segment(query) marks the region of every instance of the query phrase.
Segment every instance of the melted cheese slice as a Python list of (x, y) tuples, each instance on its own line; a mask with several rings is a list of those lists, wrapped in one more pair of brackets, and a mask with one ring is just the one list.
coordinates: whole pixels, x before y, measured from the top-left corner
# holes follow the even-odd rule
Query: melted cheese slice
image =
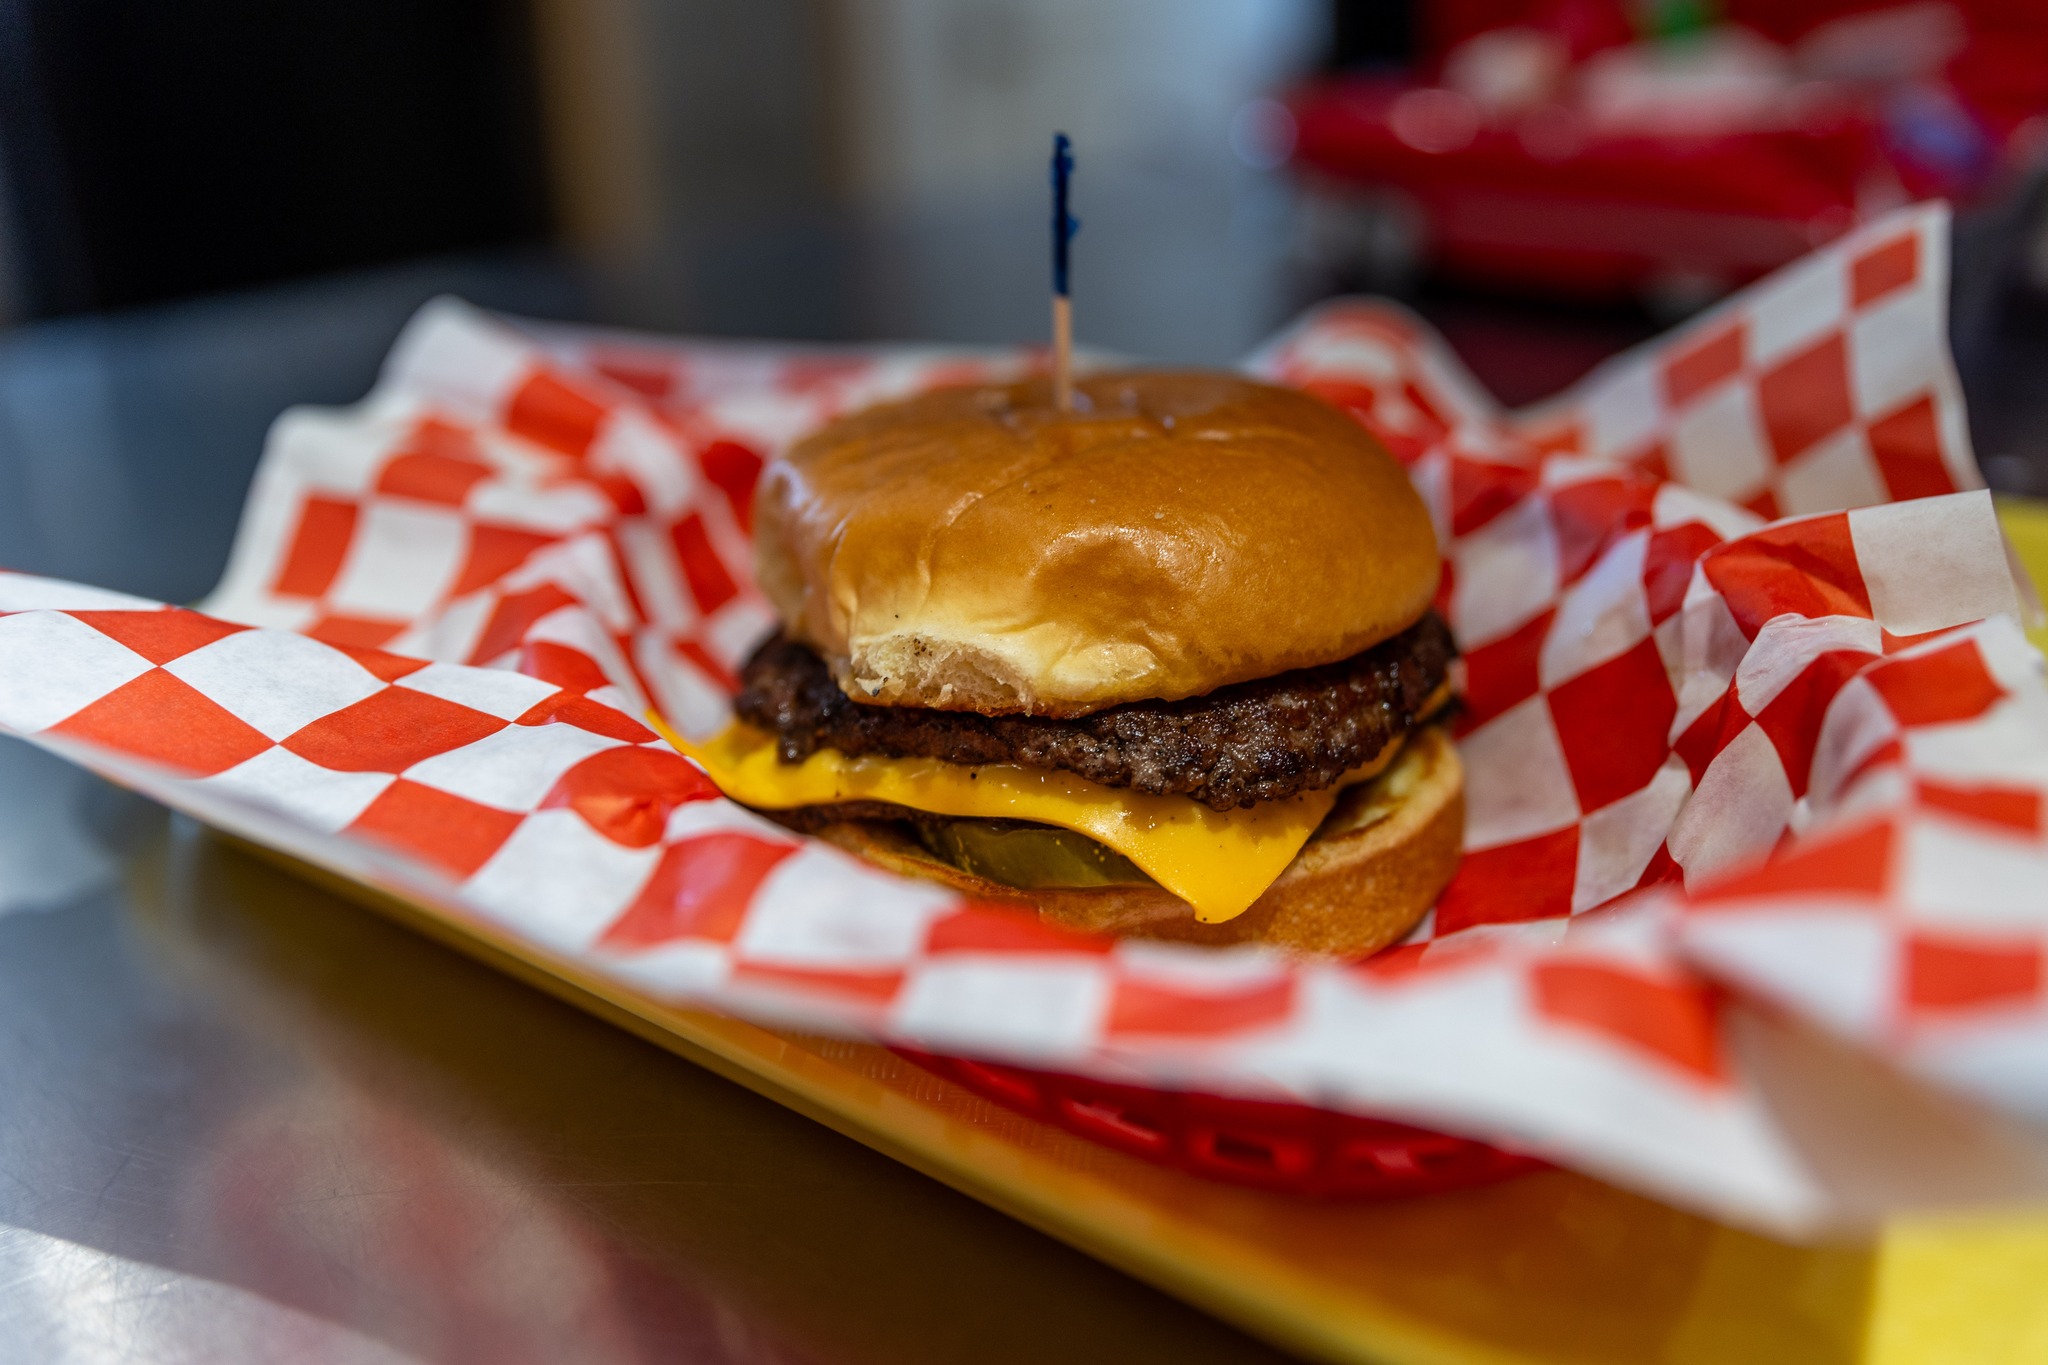
[(742, 804), (761, 809), (785, 809), (858, 800), (887, 802), (938, 815), (1033, 821), (1082, 833), (1123, 855), (1171, 893), (1188, 903), (1202, 922), (1225, 922), (1246, 910), (1293, 860), (1335, 804), (1340, 786), (1372, 776), (1391, 761), (1400, 744), (1388, 744), (1369, 766), (1353, 771), (1337, 786), (1222, 813), (1184, 796), (1146, 794), (1104, 786), (1063, 771), (1043, 771), (1011, 765), (965, 766), (927, 758), (896, 758), (821, 750), (797, 765), (781, 762), (772, 735), (739, 721), (702, 743), (687, 742), (654, 717), (652, 722), (668, 742), (701, 766), (726, 795)]

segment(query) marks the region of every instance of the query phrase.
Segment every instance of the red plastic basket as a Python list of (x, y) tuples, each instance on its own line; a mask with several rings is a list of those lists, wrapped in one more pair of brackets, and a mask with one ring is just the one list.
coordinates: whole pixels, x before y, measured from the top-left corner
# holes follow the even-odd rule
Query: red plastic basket
[(1001, 1105), (1141, 1158), (1208, 1178), (1313, 1198), (1392, 1198), (1440, 1192), (1488, 1183), (1543, 1167), (1543, 1162), (1477, 1142), (1393, 1122), (1342, 1114), (1302, 1105), (1147, 1089), (1086, 1078), (898, 1049), (904, 1057)]

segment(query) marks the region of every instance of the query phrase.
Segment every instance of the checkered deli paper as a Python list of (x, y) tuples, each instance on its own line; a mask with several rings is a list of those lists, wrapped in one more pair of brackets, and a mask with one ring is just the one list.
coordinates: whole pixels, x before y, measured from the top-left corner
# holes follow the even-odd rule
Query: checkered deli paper
[(1149, 1084), (1298, 1099), (1501, 1141), (1681, 1204), (1786, 1233), (1827, 1229), (1925, 1201), (2042, 1196), (2048, 1093), (2048, 698), (1988, 494), (1981, 491), (1945, 341), (1946, 214), (1920, 207), (1858, 231), (1528, 414), (1503, 413), (1414, 319), (1382, 304), (1346, 302), (1314, 312), (1248, 363), (1350, 409), (1402, 459), (1432, 512), (1446, 557), (1440, 604), (1461, 645), (1469, 815), (1464, 867), (1413, 942), (1360, 964), (1083, 937), (872, 869), (738, 807), (641, 723), (650, 707), (697, 735), (722, 723), (737, 666), (772, 621), (749, 576), (749, 496), (764, 460), (836, 412), (931, 385), (1021, 372), (1023, 354), (698, 345), (517, 328), (446, 300), (422, 311), (359, 406), (287, 412), (273, 429), (225, 580), (201, 613), (32, 576), (0, 576), (0, 725), (195, 814), (653, 995), (774, 1022)]

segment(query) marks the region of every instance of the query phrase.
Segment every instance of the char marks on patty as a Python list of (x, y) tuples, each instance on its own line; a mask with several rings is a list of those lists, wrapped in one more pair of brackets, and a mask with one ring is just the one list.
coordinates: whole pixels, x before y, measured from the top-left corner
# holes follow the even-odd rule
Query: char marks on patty
[(1006, 764), (1069, 771), (1099, 784), (1155, 794), (1181, 794), (1223, 811), (1329, 786), (1411, 729), (1442, 690), (1455, 650), (1443, 621), (1431, 612), (1405, 632), (1347, 660), (1235, 685), (1179, 702), (1134, 702), (1071, 719), (859, 704), (839, 689), (823, 659), (807, 646), (780, 636), (768, 640), (743, 667), (736, 710), (743, 719), (777, 735), (782, 760), (797, 763), (819, 749), (897, 757), (929, 757), (966, 765)]

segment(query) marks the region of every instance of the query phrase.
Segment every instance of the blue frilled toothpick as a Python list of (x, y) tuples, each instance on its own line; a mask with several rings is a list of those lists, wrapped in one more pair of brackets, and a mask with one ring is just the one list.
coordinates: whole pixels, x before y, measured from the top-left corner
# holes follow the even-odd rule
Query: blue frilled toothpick
[(1072, 350), (1072, 320), (1069, 290), (1069, 248), (1072, 237), (1081, 224), (1069, 213), (1069, 185), (1074, 165), (1069, 138), (1062, 133), (1055, 135), (1051, 162), (1053, 274), (1052, 320), (1053, 324), (1053, 385), (1056, 408), (1071, 412), (1073, 405)]

